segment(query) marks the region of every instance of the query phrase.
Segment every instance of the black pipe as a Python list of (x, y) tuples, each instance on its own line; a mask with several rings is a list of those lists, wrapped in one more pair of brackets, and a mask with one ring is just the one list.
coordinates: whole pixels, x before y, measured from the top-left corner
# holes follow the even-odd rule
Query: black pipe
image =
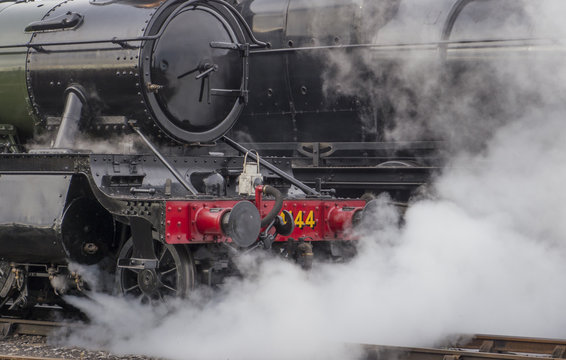
[(135, 122), (128, 122), (132, 128), (140, 137), (153, 153), (181, 184), (186, 189), (193, 195), (197, 195), (198, 191), (191, 183), (186, 181), (183, 177), (169, 162), (142, 132), (139, 128), (135, 126)]
[(273, 219), (280, 213), (283, 206), (283, 197), (280, 191), (273, 187), (266, 184), (263, 188), (263, 193), (267, 195), (271, 195), (275, 197), (275, 203), (273, 207), (269, 213), (261, 220), (261, 228), (263, 228), (270, 224)]

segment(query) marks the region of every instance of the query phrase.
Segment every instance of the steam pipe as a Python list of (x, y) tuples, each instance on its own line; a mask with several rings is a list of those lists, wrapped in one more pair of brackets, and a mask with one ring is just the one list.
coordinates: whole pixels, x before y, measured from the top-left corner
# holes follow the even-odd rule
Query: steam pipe
[(275, 203), (273, 207), (269, 213), (261, 220), (261, 228), (263, 228), (270, 224), (273, 219), (278, 215), (281, 210), (283, 206), (283, 197), (280, 191), (273, 187), (266, 184), (263, 188), (263, 193), (267, 195), (271, 195), (275, 197)]
[[(265, 167), (273, 172), (282, 178), (288, 181), (302, 190), (308, 194), (315, 195), (321, 195), (317, 191), (311, 188), (305, 184), (268, 162), (262, 158), (259, 158), (259, 162)], [(226, 136), (223, 136), (223, 141), (228, 145), (240, 152), (244, 154), (249, 152), (248, 156), (249, 156), (256, 161), (258, 161), (258, 157), (252, 152), (247, 149), (238, 143), (231, 139)]]
[(62, 116), (62, 120), (54, 143), (52, 147), (57, 149), (62, 148), (72, 148), (76, 134), (77, 134), (83, 108), (86, 103), (86, 98), (82, 90), (78, 86), (73, 86), (66, 89), (67, 98), (66, 96), (65, 108)]

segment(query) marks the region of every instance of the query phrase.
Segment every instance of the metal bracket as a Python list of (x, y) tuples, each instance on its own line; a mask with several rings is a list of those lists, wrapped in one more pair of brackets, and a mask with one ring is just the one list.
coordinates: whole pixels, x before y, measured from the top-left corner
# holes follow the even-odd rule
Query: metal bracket
[(444, 355), (443, 360), (458, 360), (460, 359), (460, 355)]
[(1, 323), (0, 326), (0, 338), (4, 338), (12, 334), (13, 330), (14, 327), (12, 322), (7, 322), (5, 323)]
[(141, 188), (131, 187), (130, 189), (130, 193), (134, 194), (138, 193), (142, 193), (146, 194), (153, 195), (156, 193), (156, 189), (154, 188), (150, 188), (144, 189), (146, 188)]
[(114, 37), (111, 42), (120, 46), (124, 49), (136, 49), (136, 47), (127, 43), (126, 41), (120, 40), (115, 37)]
[(492, 351), (494, 347), (494, 341), (488, 340), (484, 340), (479, 349), (479, 352), (492, 352)]
[(566, 358), (566, 346), (560, 345), (558, 346), (556, 346), (553, 351), (551, 357), (553, 358), (557, 358), (561, 359)]
[(152, 259), (132, 258), (127, 259), (118, 259), (118, 267), (123, 268), (140, 270), (147, 269), (156, 269), (159, 264), (157, 259)]
[(17, 130), (13, 125), (7, 124), (0, 124), (0, 139), (4, 139), (8, 142), (0, 145), (0, 152), (3, 152), (2, 147), (6, 148), (9, 152), (15, 153), (19, 151), (21, 147), (20, 148)]
[(152, 224), (148, 221), (142, 218), (136, 217), (131, 217), (130, 220), (133, 244), (133, 252), (131, 258), (127, 259), (118, 259), (118, 266), (120, 267), (136, 269), (157, 268), (158, 266), (158, 261), (155, 256), (155, 251), (153, 243), (152, 230)]
[(319, 166), (321, 158), (327, 157), (335, 152), (335, 146), (331, 143), (315, 143), (300, 143), (297, 149), (299, 153), (305, 156), (313, 158), (313, 166)]

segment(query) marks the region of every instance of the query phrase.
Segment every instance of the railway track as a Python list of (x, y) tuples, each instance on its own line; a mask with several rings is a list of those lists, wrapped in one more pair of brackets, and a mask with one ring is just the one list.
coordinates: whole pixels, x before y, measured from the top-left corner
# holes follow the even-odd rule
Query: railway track
[(3, 355), (0, 355), (0, 360), (67, 360), (63, 358), (39, 357), (27, 356)]
[(85, 325), (79, 321), (66, 320), (66, 322), (30, 320), (25, 320), (17, 318), (12, 318), (0, 317), (0, 329), (6, 331), (4, 338), (0, 340), (0, 360), (158, 360), (147, 356), (135, 355), (116, 355), (104, 350), (88, 349), (77, 347), (52, 344), (48, 341), (47, 336), (52, 334), (59, 329), (66, 328), (65, 331), (72, 331)]
[(481, 352), (500, 353), (520, 353), (546, 355), (555, 358), (561, 359), (566, 358), (566, 340), (531, 338), (487, 335), (477, 335), (460, 346), (471, 349), (476, 349)]
[[(479, 334), (471, 336), (463, 336), (441, 348), (428, 348), (406, 347), (374, 345), (362, 345), (365, 351), (364, 359), (371, 360), (476, 360), (484, 359), (519, 360), (548, 359), (566, 359), (566, 340), (556, 339), (517, 337)], [(14, 318), (0, 318), (0, 336), (18, 335), (47, 336), (55, 330), (65, 327), (82, 325), (66, 322), (43, 321), (33, 320), (25, 320)], [(4, 355), (0, 354), (0, 360), (58, 360), (61, 358), (49, 357)]]
[(17, 318), (5, 317), (0, 317), (0, 338), (12, 335), (47, 336), (56, 330), (65, 327), (73, 327), (80, 326), (80, 323), (49, 321), (33, 320), (26, 320)]
[(549, 359), (566, 359), (566, 340), (488, 335), (475, 335), (470, 337), (464, 336), (455, 343), (443, 348), (421, 348), (386, 346), (372, 345), (364, 345), (368, 360), (387, 360), (391, 359), (400, 360), (472, 360), (487, 359), (518, 360)]

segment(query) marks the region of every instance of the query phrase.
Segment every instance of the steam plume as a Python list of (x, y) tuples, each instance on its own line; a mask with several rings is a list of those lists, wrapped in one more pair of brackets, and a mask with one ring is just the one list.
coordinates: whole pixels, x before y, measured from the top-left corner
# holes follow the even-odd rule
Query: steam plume
[[(73, 333), (65, 341), (74, 345), (102, 346), (120, 353), (140, 353), (174, 359), (265, 359), (355, 359), (361, 354), (347, 343), (369, 343), (411, 345), (431, 345), (457, 333), (491, 333), (565, 338), (566, 334), (566, 317), (562, 315), (563, 300), (566, 296), (562, 278), (566, 271), (566, 196), (562, 186), (566, 183), (566, 152), (563, 96), (566, 76), (560, 59), (547, 52), (468, 64), (457, 76), (447, 78), (436, 70), (427, 74), (422, 69), (430, 69), (430, 58), (411, 57), (394, 66), (396, 73), (388, 74), (390, 83), (398, 89), (391, 98), (396, 117), (387, 134), (391, 140), (426, 133), (448, 138), (452, 156), (442, 174), (431, 186), (431, 196), (413, 202), (400, 225), (397, 213), (382, 196), (371, 228), (360, 241), (358, 256), (345, 264), (317, 264), (309, 274), (284, 261), (259, 255), (240, 258), (243, 279), (230, 279), (220, 292), (212, 295), (197, 291), (191, 299), (153, 308), (97, 293), (91, 301), (70, 299), (93, 319), (92, 327)], [(545, 26), (554, 29), (560, 21), (552, 21), (565, 7), (551, 0), (537, 8), (525, 7), (526, 12), (537, 10), (535, 16), (546, 16)], [(348, 74), (350, 65), (345, 58), (331, 59)], [(399, 11), (409, 10), (410, 2), (402, 2)], [(414, 93), (403, 96), (401, 89), (407, 88)], [(376, 87), (373, 94), (385, 91)]]

